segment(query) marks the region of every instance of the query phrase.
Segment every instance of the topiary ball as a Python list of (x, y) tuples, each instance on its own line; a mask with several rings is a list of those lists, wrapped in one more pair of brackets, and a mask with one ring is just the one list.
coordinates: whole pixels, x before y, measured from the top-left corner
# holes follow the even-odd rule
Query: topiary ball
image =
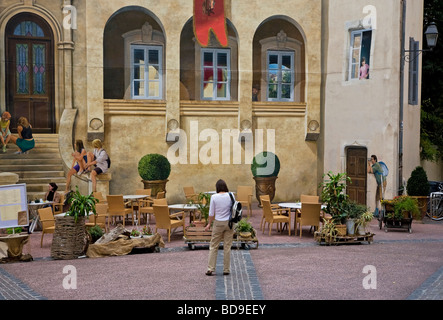
[(165, 180), (169, 177), (171, 170), (171, 166), (169, 160), (165, 156), (158, 154), (147, 154), (141, 158), (138, 164), (138, 170), (140, 177), (144, 180)]
[(412, 172), (410, 177), (407, 182), (406, 188), (407, 190), (407, 194), (411, 196), (427, 196), (429, 195), (430, 187), (426, 172), (423, 167), (419, 166), (417, 166)]
[(280, 163), (279, 159), (275, 154), (271, 152), (264, 151), (257, 154), (253, 159), (251, 166), (251, 170), (254, 177), (265, 177), (278, 176), (280, 169)]

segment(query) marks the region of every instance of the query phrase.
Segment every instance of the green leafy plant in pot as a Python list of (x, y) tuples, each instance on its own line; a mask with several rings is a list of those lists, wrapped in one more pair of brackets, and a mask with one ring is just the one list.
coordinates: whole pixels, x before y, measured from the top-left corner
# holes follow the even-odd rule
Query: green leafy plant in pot
[(280, 170), (280, 161), (277, 155), (271, 152), (267, 151), (263, 151), (254, 156), (251, 166), (251, 171), (254, 179), (256, 183), (256, 197), (260, 205), (260, 195), (269, 195), (271, 202), (275, 195), (275, 182), (278, 177), (278, 174)]
[(246, 238), (255, 237), (255, 231), (251, 224), (248, 220), (248, 218), (243, 218), (243, 219), (239, 221), (236, 225), (235, 230), (241, 237)]
[(54, 234), (51, 249), (51, 256), (55, 259), (74, 259), (84, 254), (88, 244), (88, 238), (85, 226), (85, 217), (89, 216), (89, 213), (96, 214), (96, 208), (95, 206), (98, 201), (92, 194), (86, 195), (82, 195), (76, 186), (76, 190), (69, 199), (70, 208), (64, 216), (57, 216), (56, 218)]
[(353, 201), (346, 201), (343, 206), (343, 210), (345, 210), (347, 216), (346, 220), (347, 232), (348, 235), (353, 235), (357, 233), (357, 229), (356, 224), (364, 213), (368, 211), (368, 210), (367, 206), (360, 204), (357, 203)]
[(395, 197), (394, 212), (394, 216), (393, 218), (397, 220), (406, 219), (417, 216), (420, 212), (417, 200), (409, 196), (401, 196), (396, 198)]
[(427, 208), (428, 197), (430, 189), (430, 185), (427, 176), (426, 172), (423, 167), (417, 166), (411, 173), (411, 175), (407, 182), (406, 188), (408, 196), (415, 198), (417, 200), (420, 211), (420, 213), (414, 215), (414, 219), (418, 220), (422, 220), (426, 214)]
[(342, 229), (344, 224), (344, 236), (346, 233), (346, 227), (345, 223), (348, 215), (347, 209), (348, 201), (348, 196), (345, 192), (347, 182), (351, 182), (351, 180), (346, 173), (339, 173), (335, 174), (330, 171), (323, 175), (323, 182), (318, 186), (322, 189), (321, 194), (322, 202), (326, 203), (326, 207), (324, 208), (324, 212), (331, 215), (333, 223), (337, 225), (337, 228), (341, 235), (343, 235)]
[(138, 166), (138, 171), (143, 183), (145, 189), (151, 189), (152, 196), (156, 196), (158, 192), (165, 191), (166, 193), (166, 184), (171, 171), (171, 166), (169, 160), (165, 156), (155, 153), (144, 155), (139, 161)]
[(209, 213), (209, 208), (211, 196), (210, 194), (204, 193), (203, 192), (198, 194), (198, 199), (197, 208), (198, 206), (200, 213), (201, 211), (201, 219), (199, 220), (203, 220), (206, 222), (208, 221)]

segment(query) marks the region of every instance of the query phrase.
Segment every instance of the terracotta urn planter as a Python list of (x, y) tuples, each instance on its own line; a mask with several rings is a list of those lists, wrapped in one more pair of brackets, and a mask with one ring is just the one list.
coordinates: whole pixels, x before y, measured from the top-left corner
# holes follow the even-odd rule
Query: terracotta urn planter
[(166, 195), (166, 183), (170, 180), (166, 179), (164, 180), (140, 180), (142, 181), (144, 185), (144, 189), (151, 189), (151, 194), (154, 198), (156, 196), (158, 192), (160, 192), (164, 191)]
[(260, 196), (265, 195), (269, 195), (270, 199), (270, 201), (272, 201), (275, 195), (275, 189), (276, 191), (275, 182), (278, 177), (276, 176), (273, 176), (269, 177), (254, 177), (254, 179), (256, 183), (255, 187), (256, 191), (256, 197), (261, 207)]

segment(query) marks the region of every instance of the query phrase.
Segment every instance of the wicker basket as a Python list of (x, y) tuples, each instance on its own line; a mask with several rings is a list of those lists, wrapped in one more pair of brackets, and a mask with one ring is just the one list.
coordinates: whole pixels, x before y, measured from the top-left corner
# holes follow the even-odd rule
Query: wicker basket
[(64, 260), (75, 259), (82, 255), (84, 255), (87, 244), (87, 235), (85, 227), (85, 217), (79, 217), (76, 223), (73, 216), (63, 216), (61, 217), (56, 217), (55, 228), (51, 249), (51, 257), (54, 259), (60, 259)]
[(342, 225), (336, 225), (337, 232), (337, 236), (346, 236), (347, 234), (347, 229), (346, 224)]

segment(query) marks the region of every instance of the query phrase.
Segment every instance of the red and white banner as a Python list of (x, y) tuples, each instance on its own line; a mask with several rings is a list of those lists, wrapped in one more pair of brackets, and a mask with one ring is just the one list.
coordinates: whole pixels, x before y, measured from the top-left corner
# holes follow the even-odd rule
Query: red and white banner
[(228, 44), (224, 6), (224, 0), (194, 0), (194, 33), (198, 42), (203, 47), (208, 47), (210, 32), (212, 30), (220, 44), (225, 48)]

